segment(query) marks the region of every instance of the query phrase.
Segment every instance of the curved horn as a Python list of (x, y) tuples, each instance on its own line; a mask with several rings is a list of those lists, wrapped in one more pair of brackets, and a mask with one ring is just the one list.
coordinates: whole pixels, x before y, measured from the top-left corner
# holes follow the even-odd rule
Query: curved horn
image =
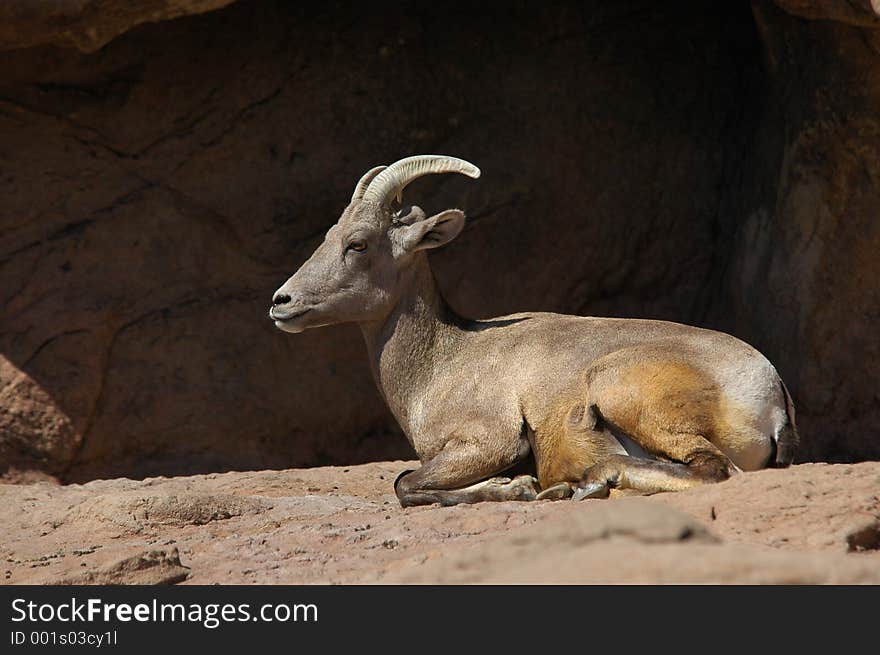
[(354, 202), (362, 198), (367, 188), (372, 181), (379, 173), (388, 167), (384, 165), (373, 167), (363, 175), (358, 182), (352, 195), (351, 202)]
[(384, 202), (393, 197), (400, 199), (404, 188), (415, 179), (428, 174), (459, 173), (475, 179), (480, 176), (480, 170), (474, 165), (464, 160), (450, 156), (438, 155), (420, 155), (399, 160), (378, 174), (369, 184), (363, 196), (364, 201)]

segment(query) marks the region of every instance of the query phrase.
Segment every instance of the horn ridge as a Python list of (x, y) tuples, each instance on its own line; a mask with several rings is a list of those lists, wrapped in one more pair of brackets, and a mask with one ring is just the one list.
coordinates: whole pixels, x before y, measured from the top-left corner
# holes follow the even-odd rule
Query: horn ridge
[(368, 185), (362, 197), (364, 201), (385, 202), (395, 197), (399, 199), (405, 187), (417, 178), (430, 174), (459, 173), (475, 179), (480, 176), (480, 169), (471, 163), (459, 158), (443, 155), (418, 155), (399, 160), (377, 174)]

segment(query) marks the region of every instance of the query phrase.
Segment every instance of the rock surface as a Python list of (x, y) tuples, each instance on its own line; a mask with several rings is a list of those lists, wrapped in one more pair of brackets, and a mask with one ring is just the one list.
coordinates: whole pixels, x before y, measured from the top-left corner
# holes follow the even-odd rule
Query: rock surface
[(843, 1), (827, 0), (774, 0), (776, 5), (793, 15), (813, 20), (824, 20), (837, 21), (852, 25), (872, 27), (880, 27), (880, 0), (847, 0)]
[[(754, 194), (738, 221), (726, 284), (733, 302), (723, 310), (737, 327), (735, 332), (768, 352), (797, 400), (799, 422), (805, 437), (800, 458), (809, 460), (848, 461), (880, 458), (880, 343), (873, 334), (880, 315), (880, 286), (867, 282), (880, 276), (880, 193), (880, 21), (875, 12), (864, 2), (792, 2), (820, 20), (798, 20), (766, 3), (755, 3), (755, 19), (764, 47), (768, 94), (755, 134), (742, 193), (751, 188)], [(857, 13), (862, 19), (839, 22), (826, 19)]]
[[(850, 461), (880, 457), (880, 346), (875, 335), (880, 313), (880, 193), (880, 47), (872, 3), (793, 0), (718, 3), (570, 2), (507, 7), (502, 21), (492, 6), (461, 2), (337, 4), (242, 0), (220, 10), (156, 24), (149, 21), (227, 4), (222, 1), (15, 0), (0, 7), (0, 41), (6, 49), (0, 62), (0, 475), (11, 481), (50, 477), (68, 481), (360, 462), (413, 456), (373, 386), (357, 329), (345, 326), (292, 337), (276, 332), (264, 316), (272, 291), (310, 255), (365, 169), (416, 152), (442, 151), (472, 159), (484, 170), (480, 182), (437, 178), (413, 184), (411, 198), (431, 210), (460, 205), (470, 214), (464, 235), (433, 258), (439, 280), (456, 309), (475, 317), (530, 310), (672, 319), (724, 329), (753, 343), (773, 360), (795, 397), (803, 440), (802, 460)], [(37, 43), (67, 44), (90, 50), (139, 23), (91, 55)]]
[(0, 485), (0, 565), (5, 583), (273, 583), (691, 583), (880, 584), (880, 462), (851, 465), (808, 464), (741, 475), (724, 483), (673, 494), (583, 502), (485, 503), (473, 506), (400, 508), (391, 490), (394, 477), (411, 462), (384, 462), (359, 466), (201, 475), (190, 477), (95, 481), (82, 485), (57, 486), (42, 482), (25, 485)]
[(210, 11), (227, 5), (236, 0), (5, 0), (0, 6), (0, 51), (48, 44), (76, 48), (84, 52), (94, 52), (119, 35), (140, 24), (165, 20)]

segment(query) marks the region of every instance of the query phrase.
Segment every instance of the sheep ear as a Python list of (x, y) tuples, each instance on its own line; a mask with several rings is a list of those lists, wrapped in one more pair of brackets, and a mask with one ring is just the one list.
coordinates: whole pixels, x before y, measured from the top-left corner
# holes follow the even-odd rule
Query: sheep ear
[(463, 229), (465, 222), (465, 214), (461, 210), (451, 209), (407, 226), (402, 230), (400, 241), (402, 247), (407, 251), (414, 252), (420, 250), (438, 248), (453, 240)]

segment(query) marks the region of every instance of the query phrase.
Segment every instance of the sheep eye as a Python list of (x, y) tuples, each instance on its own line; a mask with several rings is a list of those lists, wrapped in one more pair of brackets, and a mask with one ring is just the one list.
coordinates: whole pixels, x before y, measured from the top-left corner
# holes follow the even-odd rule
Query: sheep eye
[(364, 252), (367, 248), (367, 244), (362, 241), (353, 241), (348, 245), (348, 249), (353, 250), (357, 252)]

